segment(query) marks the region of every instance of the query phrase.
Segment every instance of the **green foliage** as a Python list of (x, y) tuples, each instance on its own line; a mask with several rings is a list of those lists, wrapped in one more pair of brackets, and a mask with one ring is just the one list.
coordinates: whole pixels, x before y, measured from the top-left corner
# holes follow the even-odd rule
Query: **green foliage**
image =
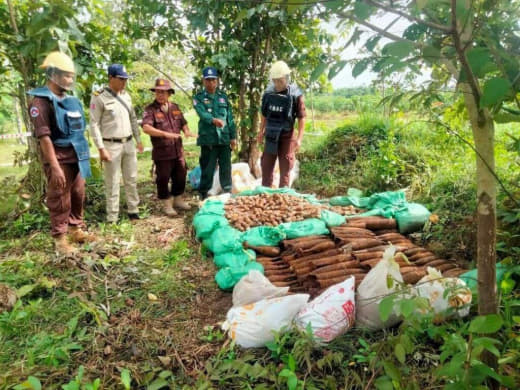
[(57, 367), (62, 364), (69, 362), (71, 358), (71, 354), (82, 349), (81, 342), (87, 340), (85, 329), (78, 329), (78, 321), (85, 314), (80, 311), (66, 323), (63, 333), (53, 332), (43, 332), (32, 335), (26, 340), (27, 344), (24, 350), (20, 351), (17, 342), (19, 339), (24, 337), (24, 332), (30, 328), (31, 321), (50, 321), (44, 313), (39, 313), (47, 307), (41, 298), (26, 305), (22, 305), (22, 301), (18, 301), (12, 311), (0, 314), (0, 327), (1, 333), (0, 337), (3, 341), (4, 348), (12, 353), (10, 356), (3, 355), (0, 359), (0, 363), (5, 363), (4, 358), (13, 361), (14, 356), (21, 355), (25, 356), (27, 366), (31, 366), (37, 364), (41, 364), (52, 367)]
[[(314, 109), (321, 113), (340, 112), (338, 113), (354, 112), (361, 113), (374, 112), (374, 107), (376, 106), (380, 99), (377, 95), (351, 95), (349, 98), (338, 94), (313, 96), (312, 101), (309, 97), (307, 100), (307, 105), (314, 107)], [(375, 108), (376, 112), (381, 112), (381, 108)]]
[(1, 238), (18, 237), (22, 236), (37, 230), (47, 230), (49, 227), (49, 219), (42, 209), (34, 208), (21, 215), (13, 221), (9, 220), (5, 220), (5, 227), (0, 235)]
[(126, 390), (130, 390), (131, 386), (131, 380), (130, 371), (126, 368), (121, 371), (121, 382), (125, 389)]
[(27, 380), (24, 382), (14, 387), (15, 390), (22, 390), (26, 389), (35, 390), (41, 390), (41, 384), (38, 378), (37, 378), (33, 376), (29, 376)]
[[(324, 196), (345, 195), (349, 187), (360, 188), (367, 194), (407, 187), (408, 199), (421, 203), (441, 218), (438, 224), (428, 224), (422, 236), (423, 240), (434, 241), (440, 255), (473, 261), (475, 253), (474, 241), (471, 237), (475, 234), (474, 211), (476, 206), (473, 164), (474, 158), (471, 150), (443, 128), (423, 122), (415, 122), (410, 115), (401, 119), (397, 115), (389, 119), (366, 114), (330, 132), (322, 142), (314, 142), (300, 157), (300, 177), (295, 184), (302, 192), (316, 192)], [(517, 206), (502, 194), (498, 212), (504, 224), (500, 234), (501, 243), (498, 247), (502, 256), (519, 253), (512, 248), (520, 247)], [(511, 126), (500, 126), (497, 131), (499, 156), (497, 170), (508, 188), (513, 188), (520, 174), (519, 166), (514, 163), (517, 153), (512, 140), (507, 136), (511, 130)], [(469, 136), (465, 129), (460, 135)]]
[[(324, 72), (333, 58), (339, 59), (331, 50), (333, 37), (322, 29), (320, 22), (313, 14), (312, 7), (297, 7), (292, 9), (289, 5), (257, 2), (234, 4), (227, 2), (201, 0), (186, 2), (186, 16), (195, 32), (190, 42), (197, 70), (211, 64), (219, 69), (221, 76), (221, 85), (235, 104), (236, 122), (240, 130), (243, 148), (240, 154), (246, 160), (253, 147), (251, 141), (255, 139), (259, 117), (258, 110), (262, 93), (269, 80), (268, 73), (271, 63), (275, 60), (285, 60), (292, 69), (291, 78), (304, 88), (311, 83), (318, 85), (324, 84)], [(196, 77), (195, 82), (198, 89), (200, 78)], [(335, 72), (343, 65), (338, 62)]]
[[(520, 375), (511, 371), (520, 364), (520, 356), (515, 350), (520, 346), (518, 337), (510, 338), (510, 331), (520, 324), (518, 294), (506, 293), (503, 297), (503, 309), (500, 314), (436, 322), (425, 298), (398, 299), (396, 295), (389, 296), (380, 305), (392, 307), (403, 315), (404, 321), (399, 327), (369, 334), (353, 329), (326, 346), (316, 346), (310, 332), (283, 331), (275, 334), (275, 340), (267, 344), (268, 353), (252, 350), (237, 350), (232, 344), (221, 349), (219, 353), (206, 364), (205, 372), (198, 377), (197, 388), (217, 387), (226, 388), (242, 387), (246, 384), (252, 388), (321, 389), (348, 388), (363, 388), (369, 383), (374, 383), (376, 388), (389, 389), (420, 389), (433, 386), (451, 388), (474, 388), (484, 385), (489, 378), (497, 379), (504, 388), (516, 388), (520, 380)], [(480, 358), (483, 351), (488, 351), (499, 358), (499, 367), (495, 371)]]
[(83, 366), (78, 367), (78, 373), (74, 379), (68, 383), (61, 386), (62, 390), (96, 390), (101, 389), (100, 384), (100, 380), (99, 378), (91, 382), (85, 382), (84, 377), (84, 373), (85, 371)]
[(174, 265), (192, 257), (194, 253), (192, 249), (188, 244), (187, 240), (178, 240), (180, 241), (175, 241), (171, 248), (168, 252), (164, 262), (169, 265)]

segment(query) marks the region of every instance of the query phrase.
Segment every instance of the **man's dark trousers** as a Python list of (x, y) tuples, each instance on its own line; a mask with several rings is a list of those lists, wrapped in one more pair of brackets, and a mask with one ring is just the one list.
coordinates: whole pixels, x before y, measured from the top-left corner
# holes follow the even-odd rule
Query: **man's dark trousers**
[(201, 171), (201, 178), (199, 190), (202, 197), (206, 197), (208, 192), (211, 188), (213, 181), (214, 173), (218, 161), (219, 171), (219, 176), (220, 184), (224, 192), (231, 192), (232, 187), (231, 170), (231, 152), (230, 145), (201, 145), (201, 152), (199, 160)]

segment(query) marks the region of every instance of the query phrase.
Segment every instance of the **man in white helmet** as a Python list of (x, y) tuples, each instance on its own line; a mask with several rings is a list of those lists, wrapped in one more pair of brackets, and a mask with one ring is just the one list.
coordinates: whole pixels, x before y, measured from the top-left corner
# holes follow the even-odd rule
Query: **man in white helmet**
[(58, 253), (66, 255), (75, 252), (76, 248), (68, 242), (68, 238), (74, 242), (80, 243), (93, 240), (92, 236), (83, 231), (85, 225), (83, 221), (83, 207), (85, 195), (85, 178), (91, 175), (89, 159), (89, 146), (84, 134), (86, 123), (82, 106), (79, 100), (75, 97), (66, 94), (71, 90), (74, 81), (75, 73), (73, 61), (66, 54), (59, 52), (51, 52), (45, 59), (40, 68), (44, 68), (48, 79), (46, 86), (33, 89), (27, 93), (34, 97), (29, 105), (29, 113), (34, 129), (34, 136), (38, 139), (42, 154), (45, 174), (48, 182), (46, 197), (46, 201), (50, 216), (51, 226), (51, 233), (55, 241), (55, 246)]
[[(262, 116), (260, 129), (257, 140), (261, 144), (265, 138), (264, 151), (261, 158), (262, 178), (262, 185), (268, 187), (273, 186), (273, 174), (276, 161), (278, 159), (280, 171), (280, 178), (279, 187), (289, 187), (289, 175), (294, 164), (295, 154), (299, 149), (303, 138), (306, 112), (302, 93), (296, 84), (290, 84), (290, 69), (284, 61), (276, 61), (270, 69), (270, 77), (271, 81), (263, 95), (261, 108)], [(298, 132), (295, 136), (294, 127), (298, 118)]]

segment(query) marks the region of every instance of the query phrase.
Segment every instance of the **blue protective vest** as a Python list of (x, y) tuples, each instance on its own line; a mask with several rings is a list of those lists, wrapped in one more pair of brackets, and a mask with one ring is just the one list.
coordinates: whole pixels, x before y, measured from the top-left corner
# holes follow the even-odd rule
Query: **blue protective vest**
[(61, 147), (73, 147), (77, 156), (81, 177), (86, 178), (91, 176), (89, 145), (84, 135), (85, 127), (85, 121), (83, 108), (78, 98), (71, 96), (67, 96), (62, 99), (57, 98), (46, 86), (33, 89), (27, 93), (28, 95), (47, 98), (52, 102), (52, 106), (56, 119), (57, 129), (51, 129), (51, 139), (54, 145)]

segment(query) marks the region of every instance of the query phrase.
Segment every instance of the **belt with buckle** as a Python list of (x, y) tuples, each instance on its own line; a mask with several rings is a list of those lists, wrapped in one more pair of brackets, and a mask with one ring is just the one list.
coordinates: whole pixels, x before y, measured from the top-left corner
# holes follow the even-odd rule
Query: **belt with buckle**
[(132, 139), (132, 135), (129, 136), (124, 138), (103, 138), (102, 137), (103, 141), (108, 142), (121, 143), (125, 143), (131, 140)]

